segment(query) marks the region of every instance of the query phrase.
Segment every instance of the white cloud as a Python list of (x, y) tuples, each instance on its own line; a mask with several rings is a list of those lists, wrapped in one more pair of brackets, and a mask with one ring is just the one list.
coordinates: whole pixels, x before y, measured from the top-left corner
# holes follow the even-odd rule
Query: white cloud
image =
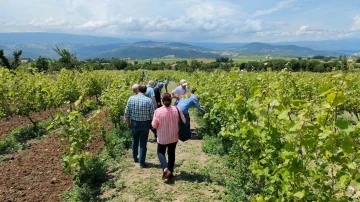
[(249, 32), (259, 32), (263, 30), (263, 25), (261, 20), (257, 20), (247, 19), (245, 22), (238, 25), (238, 28), (235, 28), (233, 32), (233, 33), (237, 34)]
[(95, 30), (103, 28), (110, 26), (110, 24), (106, 21), (89, 21), (81, 25), (75, 27), (79, 29), (89, 30), (92, 31), (90, 30)]
[(275, 12), (289, 7), (294, 4), (295, 1), (296, 3), (296, 0), (286, 0), (284, 1), (279, 2), (273, 7), (268, 9), (258, 10), (252, 15), (256, 17), (258, 16), (261, 16), (270, 14)]
[(222, 6), (217, 6), (210, 4), (196, 4), (198, 5), (193, 5), (186, 9), (186, 13), (188, 17), (195, 19), (212, 19), (221, 17), (226, 16), (232, 15), (235, 12), (230, 8)]
[(354, 20), (354, 24), (351, 28), (351, 30), (355, 31), (356, 30), (360, 30), (360, 15), (356, 15), (358, 16), (355, 16), (353, 20)]
[(256, 32), (256, 36), (261, 37), (269, 35), (272, 35), (273, 33), (269, 31), (263, 31), (259, 32)]
[(300, 35), (306, 33), (306, 31), (308, 27), (309, 26), (305, 26), (305, 24), (303, 27), (302, 25), (296, 33), (298, 35)]
[[(61, 1), (55, 0), (26, 0), (13, 0), (8, 4), (12, 9), (0, 10), (0, 32), (11, 32), (34, 31), (55, 32), (98, 35), (98, 36), (133, 37), (164, 40), (201, 41), (241, 41), (282, 40), (306, 40), (316, 38), (326, 39), (333, 38), (342, 38), (352, 36), (359, 36), (360, 24), (360, 15), (354, 16), (354, 24), (350, 27), (351, 31), (346, 27), (335, 23), (330, 25), (321, 18), (306, 15), (309, 7), (315, 7), (309, 1), (289, 0), (269, 1), (274, 2), (272, 6), (260, 8), (252, 13), (248, 12), (262, 4), (267, 0), (255, 0), (260, 4), (256, 5), (249, 1), (219, 0), (137, 0), (129, 1), (107, 0), (65, 0)], [(296, 17), (292, 18), (288, 16), (300, 7), (302, 11), (296, 11)], [(333, 26), (335, 30), (327, 30), (325, 25)], [(301, 24), (301, 23), (309, 21), (309, 26)]]
[(303, 27), (302, 25), (296, 33), (296, 35), (319, 35), (323, 34), (326, 30), (321, 29), (317, 29), (309, 28), (309, 26), (305, 25)]

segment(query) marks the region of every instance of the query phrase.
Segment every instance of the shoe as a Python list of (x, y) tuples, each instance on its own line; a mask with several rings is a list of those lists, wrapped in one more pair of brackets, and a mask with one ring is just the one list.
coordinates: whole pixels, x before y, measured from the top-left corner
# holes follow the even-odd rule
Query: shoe
[(134, 158), (134, 163), (138, 163), (139, 161), (139, 159), (137, 157), (135, 160)]
[(145, 163), (144, 164), (140, 164), (140, 168), (149, 168), (149, 165)]
[(171, 178), (172, 174), (167, 168), (163, 173), (163, 178), (166, 183), (170, 178)]

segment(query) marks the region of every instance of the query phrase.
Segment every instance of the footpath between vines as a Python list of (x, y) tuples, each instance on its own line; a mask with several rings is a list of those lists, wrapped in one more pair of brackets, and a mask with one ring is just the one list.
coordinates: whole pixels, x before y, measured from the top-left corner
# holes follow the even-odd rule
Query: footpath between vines
[[(114, 163), (111, 167), (112, 172), (110, 174), (112, 177), (111, 182), (104, 192), (101, 197), (105, 201), (195, 201), (221, 201), (224, 196), (224, 187), (216, 179), (212, 178), (214, 174), (220, 175), (221, 171), (221, 166), (218, 161), (217, 157), (208, 155), (202, 151), (202, 139), (195, 133), (193, 138), (185, 142), (179, 141), (177, 146), (174, 178), (170, 182), (166, 183), (161, 179), (162, 173), (159, 161), (156, 152), (157, 144), (152, 142), (148, 142), (148, 147), (147, 162), (151, 167), (140, 169), (139, 165), (132, 160), (131, 149), (127, 150), (121, 161)], [(195, 130), (198, 126), (193, 115), (192, 116), (191, 128)], [(153, 135), (150, 131), (148, 139), (152, 139)]]

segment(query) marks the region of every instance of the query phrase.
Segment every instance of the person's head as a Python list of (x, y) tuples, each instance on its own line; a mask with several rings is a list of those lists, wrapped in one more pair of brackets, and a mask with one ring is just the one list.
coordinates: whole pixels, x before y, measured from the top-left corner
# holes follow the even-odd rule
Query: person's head
[(146, 93), (147, 88), (146, 85), (139, 85), (138, 89), (140, 93)]
[(133, 92), (136, 94), (139, 92), (139, 84), (134, 84), (132, 87)]
[(182, 79), (180, 82), (180, 85), (183, 86), (181, 87), (185, 89), (187, 85), (187, 84), (186, 80)]
[(171, 103), (172, 98), (170, 93), (164, 93), (162, 99), (163, 104), (167, 107), (168, 107), (172, 104)]
[(155, 82), (152, 80), (151, 79), (148, 83), (148, 84), (150, 87), (154, 87), (155, 86)]
[(158, 83), (157, 86), (160, 90), (161, 89), (163, 88), (163, 83)]

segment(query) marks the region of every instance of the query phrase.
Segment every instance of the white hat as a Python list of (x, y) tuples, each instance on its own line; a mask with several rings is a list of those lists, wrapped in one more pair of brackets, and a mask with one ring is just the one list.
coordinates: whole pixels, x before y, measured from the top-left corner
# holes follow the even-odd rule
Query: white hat
[(184, 86), (187, 85), (187, 84), (186, 80), (182, 79), (180, 82), (180, 85)]

